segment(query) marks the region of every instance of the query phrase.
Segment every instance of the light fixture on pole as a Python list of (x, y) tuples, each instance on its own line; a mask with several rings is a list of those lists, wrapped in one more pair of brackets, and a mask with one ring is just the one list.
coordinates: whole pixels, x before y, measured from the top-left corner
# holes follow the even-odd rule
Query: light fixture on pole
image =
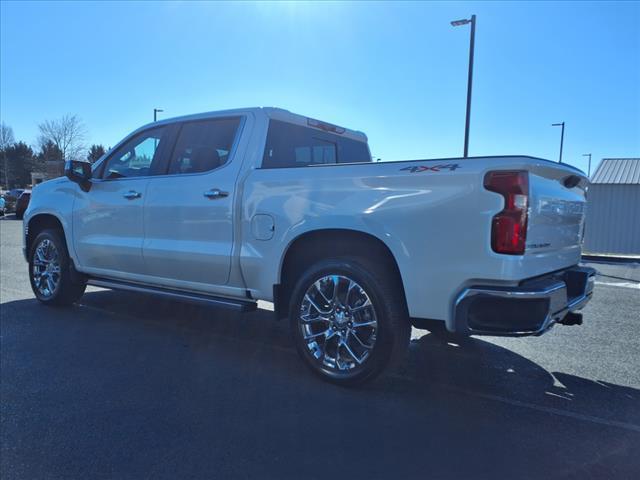
[(591, 160), (592, 154), (590, 153), (586, 154), (584, 154), (581, 156), (586, 157), (588, 156), (588, 177), (590, 178)]
[(154, 122), (158, 121), (157, 120), (157, 113), (162, 112), (163, 112), (163, 109), (155, 108), (153, 109), (154, 115)]
[(563, 145), (565, 123), (564, 121), (560, 123), (555, 123), (551, 125), (554, 126), (561, 126), (561, 135), (560, 148), (559, 159), (559, 163), (562, 163)]
[(468, 157), (469, 134), (470, 122), (471, 99), (472, 95), (473, 70), (474, 58), (476, 15), (472, 15), (470, 19), (463, 19), (449, 22), (455, 27), (465, 25), (471, 23), (470, 36), (469, 65), (468, 70), (467, 99), (466, 112), (465, 130), (464, 151), (464, 158)]

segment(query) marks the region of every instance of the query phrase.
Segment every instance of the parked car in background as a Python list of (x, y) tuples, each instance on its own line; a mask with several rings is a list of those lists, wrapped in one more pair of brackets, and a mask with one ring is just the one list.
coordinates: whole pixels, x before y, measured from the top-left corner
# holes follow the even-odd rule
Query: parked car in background
[(411, 323), (443, 334), (517, 336), (542, 334), (556, 324), (574, 325), (583, 322), (578, 311), (591, 299), (596, 271), (579, 266), (588, 180), (583, 172), (568, 165), (520, 155), (372, 163), (365, 134), (271, 107), (202, 114), (156, 122), (133, 132), (93, 166), (85, 162), (67, 162), (64, 176), (39, 185), (25, 214), (24, 244), (34, 296), (47, 305), (71, 304), (82, 296), (87, 284), (199, 301), (243, 311), (255, 308), (257, 299), (272, 301), (277, 317), (288, 317), (294, 342), (303, 360), (316, 373), (335, 383), (350, 384), (370, 379), (403, 354), (410, 341)]
[(7, 213), (15, 211), (16, 204), (19, 197), (25, 190), (21, 188), (17, 188), (7, 191), (4, 196), (6, 204), (5, 207), (5, 212)]
[(29, 204), (31, 196), (31, 190), (26, 190), (21, 193), (16, 202), (15, 207), (15, 212), (16, 218), (20, 220), (23, 219), (24, 214)]

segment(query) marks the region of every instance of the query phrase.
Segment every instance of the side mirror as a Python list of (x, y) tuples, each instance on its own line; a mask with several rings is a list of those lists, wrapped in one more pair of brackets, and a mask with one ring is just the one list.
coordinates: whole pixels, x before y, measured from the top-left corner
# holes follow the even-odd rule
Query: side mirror
[(81, 161), (70, 160), (65, 162), (65, 167), (64, 172), (66, 177), (70, 180), (76, 183), (81, 187), (83, 191), (89, 191), (91, 184), (92, 172), (90, 163)]

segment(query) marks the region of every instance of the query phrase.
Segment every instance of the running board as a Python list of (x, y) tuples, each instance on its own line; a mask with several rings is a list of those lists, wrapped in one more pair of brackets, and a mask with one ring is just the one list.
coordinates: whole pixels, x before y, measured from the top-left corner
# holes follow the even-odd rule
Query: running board
[(241, 312), (246, 312), (256, 310), (258, 304), (253, 301), (247, 301), (196, 293), (179, 291), (159, 287), (136, 284), (115, 280), (95, 278), (89, 278), (87, 283), (94, 286), (117, 290), (122, 290), (157, 295), (180, 300), (184, 300), (192, 302), (203, 302), (215, 306)]

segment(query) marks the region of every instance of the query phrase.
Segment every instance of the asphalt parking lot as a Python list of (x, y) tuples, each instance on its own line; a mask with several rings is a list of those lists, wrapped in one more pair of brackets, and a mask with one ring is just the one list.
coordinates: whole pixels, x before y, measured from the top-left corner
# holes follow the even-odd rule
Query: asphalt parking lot
[(243, 315), (208, 307), (95, 288), (88, 289), (80, 305), (68, 309), (44, 308), (32, 296), (21, 251), (21, 223), (10, 216), (0, 221), (1, 385), (0, 476), (3, 480), (53, 478), (175, 479), (182, 478), (329, 478), (637, 478), (640, 471), (640, 302), (639, 265), (594, 265), (610, 277), (599, 277), (594, 300), (585, 310), (585, 324), (580, 327), (557, 327), (543, 337), (514, 339), (474, 338), (462, 345), (444, 343), (422, 331), (414, 330), (410, 352), (400, 371), (355, 391), (322, 383), (308, 372), (289, 343), (285, 322), (274, 322), (266, 309)]

